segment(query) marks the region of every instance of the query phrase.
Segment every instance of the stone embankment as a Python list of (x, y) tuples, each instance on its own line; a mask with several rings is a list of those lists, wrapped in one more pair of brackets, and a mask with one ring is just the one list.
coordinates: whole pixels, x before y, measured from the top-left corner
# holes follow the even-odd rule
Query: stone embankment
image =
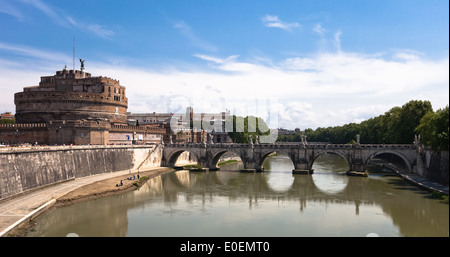
[(2, 148), (0, 151), (0, 200), (43, 187), (70, 180), (83, 177), (131, 169), (155, 167), (160, 166), (161, 156), (161, 147), (151, 146), (56, 146), (53, 147)]

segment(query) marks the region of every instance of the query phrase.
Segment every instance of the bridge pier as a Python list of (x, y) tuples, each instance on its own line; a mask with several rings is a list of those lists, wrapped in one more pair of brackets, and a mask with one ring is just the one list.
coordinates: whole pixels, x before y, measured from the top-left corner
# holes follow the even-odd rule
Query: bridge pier
[(313, 170), (301, 169), (293, 169), (292, 172), (292, 174), (297, 174), (308, 175), (313, 174)]
[(350, 162), (350, 167), (349, 171), (346, 172), (347, 175), (352, 176), (360, 176), (367, 177), (368, 175), (367, 171), (366, 166), (362, 160), (363, 159), (352, 159)]
[(302, 174), (306, 175), (313, 174), (313, 170), (311, 165), (309, 165), (307, 160), (303, 158), (298, 160), (297, 161), (293, 170), (292, 169), (292, 174)]

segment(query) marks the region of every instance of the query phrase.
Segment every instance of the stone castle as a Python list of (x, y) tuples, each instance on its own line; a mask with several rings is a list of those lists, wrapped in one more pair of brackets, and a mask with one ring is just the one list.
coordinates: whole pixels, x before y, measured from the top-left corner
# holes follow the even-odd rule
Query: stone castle
[(118, 80), (102, 76), (94, 77), (84, 71), (84, 63), (81, 59), (81, 70), (69, 70), (65, 68), (52, 76), (42, 76), (38, 86), (24, 87), (23, 92), (19, 92), (14, 95), (14, 100), (16, 107), (16, 124), (0, 124), (0, 143), (7, 144), (21, 144), (25, 143), (45, 145), (53, 145), (88, 144), (101, 145), (114, 144), (159, 143), (167, 129), (160, 125), (148, 126), (129, 126), (127, 122), (127, 114), (128, 100), (126, 96), (125, 87), (121, 85)]
[(14, 99), (16, 107), (16, 123), (37, 123), (46, 122), (50, 120), (92, 120), (107, 121), (113, 124), (122, 124), (127, 122), (127, 116), (126, 112), (128, 105), (128, 100), (125, 95), (125, 87), (120, 85), (119, 81), (106, 77), (92, 77), (90, 73), (84, 72), (84, 67), (81, 71), (75, 70), (68, 70), (57, 71), (54, 76), (42, 76), (38, 86), (25, 87), (23, 91), (15, 94)]

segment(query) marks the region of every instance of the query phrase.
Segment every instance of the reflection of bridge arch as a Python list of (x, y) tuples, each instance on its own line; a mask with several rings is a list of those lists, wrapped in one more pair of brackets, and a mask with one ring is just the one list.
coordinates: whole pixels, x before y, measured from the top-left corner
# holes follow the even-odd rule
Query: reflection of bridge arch
[(408, 158), (407, 158), (399, 152), (397, 151), (383, 150), (374, 153), (367, 158), (365, 165), (367, 166), (372, 159), (379, 155), (384, 154), (390, 154), (394, 155), (398, 157), (402, 160), (404, 164), (407, 169), (407, 172), (410, 173), (414, 170), (413, 169)]
[[(175, 171), (164, 175), (158, 182), (158, 187), (165, 188), (166, 192), (179, 191), (189, 191), (200, 194), (207, 194), (208, 188), (214, 188), (214, 186), (219, 186), (222, 188), (228, 188), (223, 193), (229, 192), (230, 196), (234, 196), (238, 194), (255, 194), (260, 196), (284, 194), (288, 196), (315, 197), (325, 197), (334, 196), (347, 191), (352, 190), (352, 187), (361, 180), (365, 180), (365, 178), (349, 178), (345, 176), (347, 182), (345, 187), (333, 190), (325, 190), (316, 184), (316, 180), (312, 177), (317, 175), (310, 176), (287, 174), (282, 174), (293, 178), (292, 182), (289, 186), (285, 185), (283, 191), (269, 183), (271, 174), (263, 173), (244, 173), (229, 171), (223, 171), (203, 173), (186, 171)], [(193, 188), (197, 188), (196, 190), (192, 191)], [(172, 195), (170, 198), (177, 197)], [(245, 185), (248, 187), (241, 187)]]

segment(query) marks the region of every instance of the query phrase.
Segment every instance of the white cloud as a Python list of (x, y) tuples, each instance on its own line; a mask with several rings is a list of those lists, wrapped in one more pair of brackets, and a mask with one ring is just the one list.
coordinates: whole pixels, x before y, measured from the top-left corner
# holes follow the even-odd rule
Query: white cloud
[[(341, 125), (352, 122), (358, 122), (382, 114), (395, 106), (400, 106), (410, 100), (430, 100), (434, 109), (441, 108), (448, 104), (449, 82), (449, 58), (435, 61), (428, 60), (410, 51), (398, 51), (389, 56), (385, 54), (365, 55), (354, 53), (325, 53), (301, 57), (293, 57), (276, 64), (266, 65), (257, 62), (243, 61), (237, 54), (223, 58), (202, 54), (194, 55), (208, 64), (209, 70), (199, 67), (188, 70), (173, 68), (167, 69), (139, 68), (109, 63), (90, 62), (88, 70), (93, 76), (106, 76), (118, 79), (127, 89), (126, 93), (129, 100), (129, 112), (182, 112), (188, 105), (192, 105), (195, 111), (218, 112), (228, 109), (238, 115), (250, 114), (255, 115), (262, 113), (253, 106), (260, 100), (276, 98), (278, 102), (271, 107), (278, 112), (279, 125), (286, 128), (311, 128)], [(45, 50), (0, 43), (0, 51), (6, 51), (20, 56), (25, 62), (0, 59), (0, 85), (4, 94), (0, 95), (0, 111), (14, 111), (13, 94), (22, 90), (24, 86), (37, 85), (40, 76), (51, 75), (57, 70), (62, 69), (65, 63), (71, 63), (71, 57)], [(31, 69), (27, 66), (31, 63), (39, 68)], [(52, 58), (52, 64), (48, 66), (47, 58)]]
[(290, 31), (291, 30), (294, 28), (300, 27), (301, 26), (300, 24), (295, 22), (293, 23), (288, 23), (281, 21), (278, 17), (278, 16), (271, 15), (267, 15), (262, 18), (262, 20), (263, 22), (266, 27), (277, 28)]

